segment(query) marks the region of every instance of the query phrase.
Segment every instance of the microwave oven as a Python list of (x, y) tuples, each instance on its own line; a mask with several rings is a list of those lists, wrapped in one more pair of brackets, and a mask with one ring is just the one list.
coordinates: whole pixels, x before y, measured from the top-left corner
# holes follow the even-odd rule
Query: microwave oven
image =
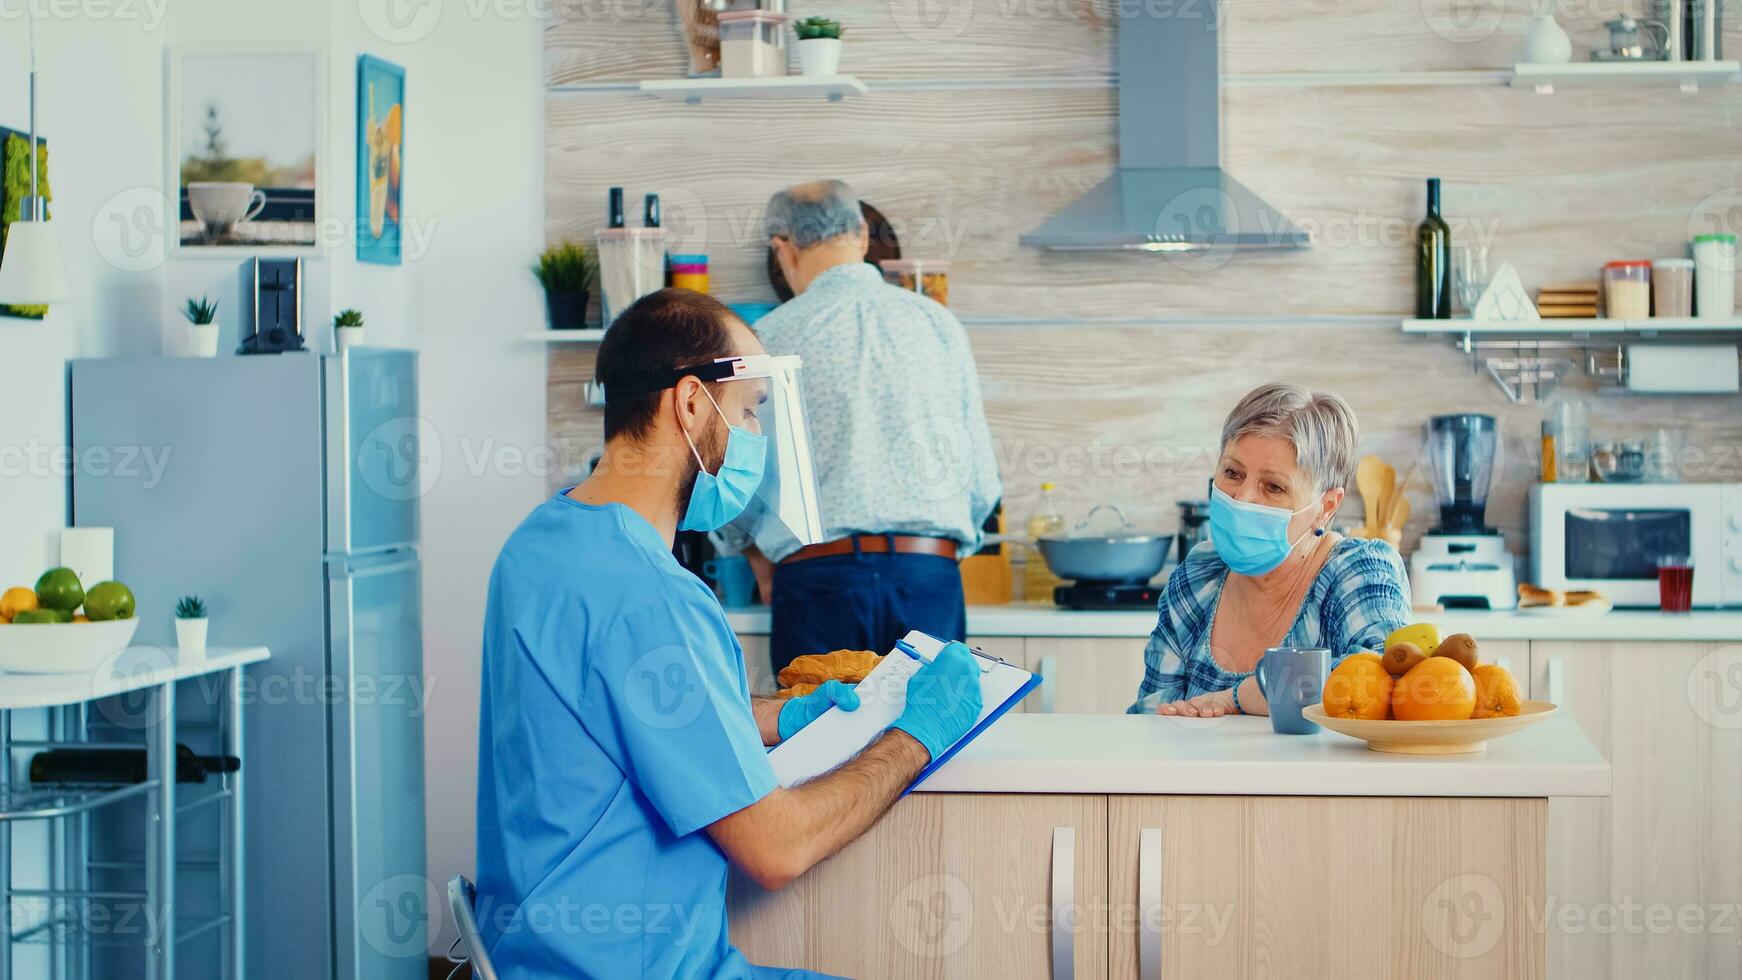
[(1559, 590), (1594, 590), (1605, 594), (1617, 607), (1659, 607), (1659, 593), (1656, 564), (1659, 557), (1689, 555), (1694, 564), (1693, 603), (1696, 607), (1742, 607), (1742, 483), (1707, 483), (1703, 484), (1539, 484), (1530, 491), (1531, 580), (1541, 587)]

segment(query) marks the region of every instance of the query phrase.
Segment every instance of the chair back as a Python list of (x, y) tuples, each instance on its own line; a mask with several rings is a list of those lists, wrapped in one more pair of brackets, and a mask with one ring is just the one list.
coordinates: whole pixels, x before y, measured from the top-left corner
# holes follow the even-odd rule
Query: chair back
[(455, 875), (447, 884), (448, 903), (459, 935), (458, 944), (463, 946), (463, 954), (449, 953), (449, 961), (457, 963), (469, 963), (475, 980), (499, 980), (486, 951), (474, 913), (476, 894), (474, 884), (462, 875)]

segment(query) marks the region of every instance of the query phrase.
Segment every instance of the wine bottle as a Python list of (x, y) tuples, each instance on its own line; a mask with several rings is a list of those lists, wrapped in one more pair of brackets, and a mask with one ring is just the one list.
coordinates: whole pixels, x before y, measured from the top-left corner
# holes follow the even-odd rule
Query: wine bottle
[[(142, 783), (147, 779), (147, 763), (145, 749), (98, 749), (64, 748), (39, 752), (30, 760), (29, 780), (36, 785), (109, 785)], [(177, 744), (177, 783), (205, 783), (209, 774), (234, 772), (240, 769), (240, 760), (232, 756), (198, 757), (186, 744)]]
[(624, 208), (624, 195), (622, 187), (611, 187), (608, 191), (608, 228), (616, 229), (626, 227), (626, 218)]
[(1416, 269), (1417, 291), (1416, 317), (1422, 319), (1445, 319), (1451, 317), (1451, 284), (1450, 231), (1440, 213), (1440, 179), (1431, 177), (1427, 182), (1427, 214), (1417, 229), (1417, 248)]

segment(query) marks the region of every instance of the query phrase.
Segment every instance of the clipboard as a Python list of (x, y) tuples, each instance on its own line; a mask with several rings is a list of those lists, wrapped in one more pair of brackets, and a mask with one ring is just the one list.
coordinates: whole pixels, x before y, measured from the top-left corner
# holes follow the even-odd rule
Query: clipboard
[[(780, 785), (786, 788), (827, 772), (852, 758), (898, 719), (905, 705), (907, 679), (940, 652), (946, 643), (920, 631), (911, 631), (857, 687), (862, 702), (859, 709), (850, 713), (834, 707), (791, 738), (770, 750), (769, 760)], [(1037, 675), (977, 649), (972, 651), (981, 667), (983, 709), (973, 728), (922, 769), (907, 789), (909, 793), (1041, 683)]]

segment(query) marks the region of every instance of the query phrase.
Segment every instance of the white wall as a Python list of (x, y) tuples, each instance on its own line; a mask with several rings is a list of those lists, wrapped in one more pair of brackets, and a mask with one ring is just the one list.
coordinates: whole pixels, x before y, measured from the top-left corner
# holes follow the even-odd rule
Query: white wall
[[(426, 723), (430, 878), (438, 884), (457, 871), (472, 874), (478, 663), (485, 582), (501, 540), (544, 493), (545, 477), (516, 461), (544, 444), (545, 371), (543, 350), (513, 339), (542, 323), (541, 299), (527, 268), (543, 240), (543, 102), (541, 24), (520, 4), (422, 4), (409, 23), (383, 18), (389, 0), (155, 0), (126, 6), (138, 19), (45, 16), (36, 25), (41, 92), (39, 126), (50, 144), (56, 203), (53, 212), (74, 297), (39, 325), (0, 318), (0, 585), (27, 584), (54, 556), (54, 532), (66, 522), (66, 473), (47, 459), (48, 450), (66, 445), (65, 361), (70, 357), (178, 354), (185, 337), (177, 309), (187, 296), (209, 293), (232, 311), (241, 294), (237, 258), (174, 258), (155, 264), (130, 261), (120, 247), (131, 200), (164, 188), (163, 65), (165, 48), (196, 44), (293, 43), (321, 48), (328, 58), (328, 177), (338, 218), (354, 212), (356, 55), (372, 53), (407, 68), (405, 181), (406, 265), (391, 268), (356, 263), (350, 242), (306, 264), (305, 327), (317, 349), (328, 349), (330, 313), (348, 305), (364, 310), (373, 344), (415, 347), (421, 354), (423, 415), (439, 436), (428, 457), (440, 470), (424, 501), (425, 665), (432, 709)], [(25, 4), (0, 4), (0, 125), (26, 126)]]

